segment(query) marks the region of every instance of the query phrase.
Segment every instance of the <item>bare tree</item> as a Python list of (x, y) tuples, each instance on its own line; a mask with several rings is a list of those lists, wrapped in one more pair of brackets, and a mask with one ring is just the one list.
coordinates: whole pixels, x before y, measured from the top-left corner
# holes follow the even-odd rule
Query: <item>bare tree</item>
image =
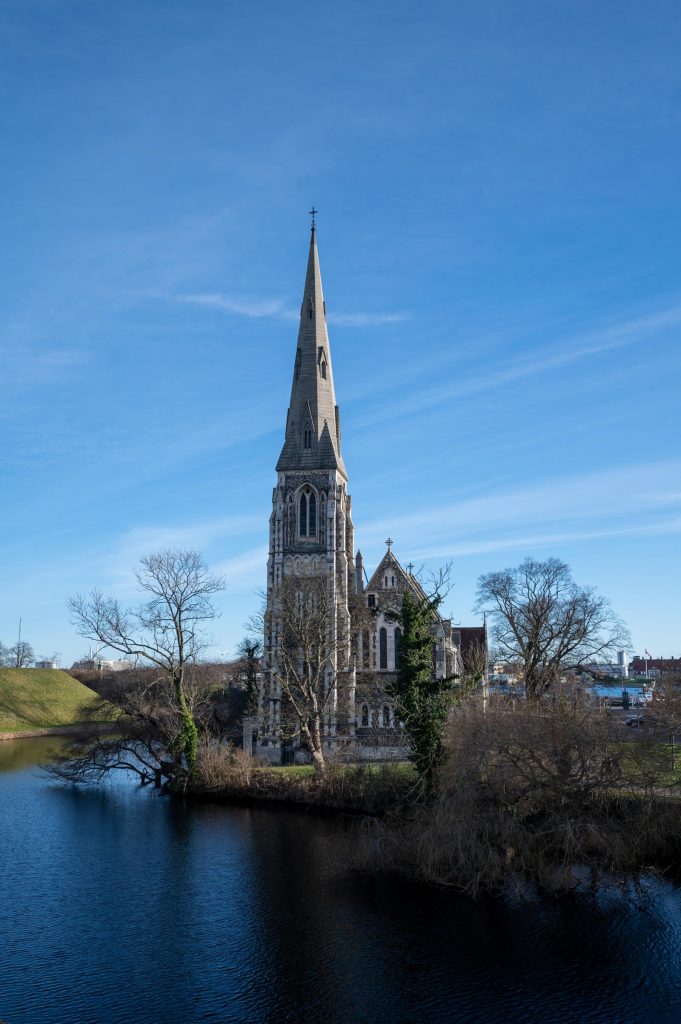
[(484, 575), (479, 578), (477, 609), (487, 611), (492, 617), (495, 655), (502, 661), (521, 661), (523, 668), (526, 694), (533, 697), (541, 695), (557, 682), (563, 670), (611, 656), (619, 649), (627, 649), (631, 643), (627, 629), (611, 608), (609, 602), (590, 587), (581, 587), (576, 584), (566, 563), (554, 558), (541, 562), (527, 558), (518, 567)]
[(468, 646), (462, 657), (464, 679), (477, 686), (482, 686), (486, 680), (488, 669), (488, 654), (486, 646), (482, 641), (476, 641)]
[[(106, 717), (116, 719), (115, 732), (83, 729), (82, 733), (69, 740), (53, 753), (51, 762), (43, 767), (50, 775), (64, 781), (79, 783), (99, 782), (110, 771), (123, 770), (136, 774), (142, 784), (187, 783), (188, 779), (184, 715), (178, 704), (175, 686), (166, 673), (153, 667), (129, 670), (125, 683), (108, 690), (107, 694), (83, 709), (81, 718), (85, 726), (90, 721), (101, 729), (100, 721)], [(184, 702), (206, 746), (215, 738), (215, 705), (211, 688), (207, 686), (200, 666), (187, 666), (185, 673), (183, 692)]]
[(9, 650), (9, 662), (13, 667), (20, 668), (28, 667), (35, 659), (34, 651), (31, 644), (25, 641), (19, 641)]
[(681, 685), (677, 682), (669, 680), (658, 684), (653, 693), (653, 699), (649, 706), (652, 724), (666, 731), (669, 738), (672, 771), (676, 771), (676, 735), (681, 729)]
[[(211, 598), (224, 588), (224, 580), (211, 573), (198, 552), (189, 550), (169, 549), (142, 557), (136, 576), (139, 588), (148, 598), (134, 608), (124, 608), (116, 598), (105, 597), (98, 591), (70, 598), (68, 604), (72, 620), (81, 636), (118, 652), (140, 664), (156, 667), (157, 694), (163, 707), (165, 724), (162, 731), (168, 741), (168, 749), (178, 755), (186, 783), (195, 767), (198, 735), (196, 721), (188, 695), (188, 671), (196, 662), (207, 643), (203, 630), (205, 623), (217, 617)], [(178, 722), (178, 729), (168, 727), (168, 709)], [(152, 716), (155, 726), (160, 723)]]
[(278, 626), (276, 655), (272, 669), (273, 678), (282, 694), (281, 728), (285, 738), (301, 737), (308, 749), (316, 770), (320, 772), (325, 768), (323, 741), (325, 716), (338, 692), (336, 662), (343, 659), (348, 647), (349, 639), (334, 621), (334, 610), (328, 606), (328, 582), (326, 577), (310, 575), (306, 577), (285, 578), (277, 594), (276, 619)]

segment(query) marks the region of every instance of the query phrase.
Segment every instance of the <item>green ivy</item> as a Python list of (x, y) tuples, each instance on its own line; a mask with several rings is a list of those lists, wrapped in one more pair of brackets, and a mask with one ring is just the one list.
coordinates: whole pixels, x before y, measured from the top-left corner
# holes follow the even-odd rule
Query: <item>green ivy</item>
[(398, 656), (397, 680), (392, 689), (397, 704), (400, 718), (404, 723), (412, 748), (411, 758), (428, 794), (432, 792), (437, 772), (444, 758), (444, 732), (453, 697), (453, 682), (457, 677), (436, 679), (433, 662), (435, 639), (432, 634), (432, 627), (439, 599), (416, 599), (408, 590), (404, 593), (400, 617), (402, 634)]

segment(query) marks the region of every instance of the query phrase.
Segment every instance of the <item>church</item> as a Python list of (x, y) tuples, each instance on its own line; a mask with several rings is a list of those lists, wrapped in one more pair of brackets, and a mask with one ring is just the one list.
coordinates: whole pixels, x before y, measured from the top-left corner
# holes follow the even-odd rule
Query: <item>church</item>
[[(426, 596), (410, 565), (403, 569), (392, 549), (394, 543), (388, 538), (386, 555), (369, 578), (360, 551), (356, 549), (348, 473), (342, 456), (340, 411), (336, 399), (314, 214), (283, 447), (277, 463), (270, 521), (263, 661), (256, 719), (250, 722), (248, 744), (258, 756), (275, 764), (307, 760), (318, 745), (326, 756), (375, 759), (402, 758), (409, 752), (404, 731), (390, 694), (396, 674), (400, 638), (399, 613), (406, 588), (419, 600)], [(463, 672), (466, 644), (486, 643), (485, 627), (462, 629), (434, 612), (432, 629), (434, 642), (433, 672), (441, 679)]]

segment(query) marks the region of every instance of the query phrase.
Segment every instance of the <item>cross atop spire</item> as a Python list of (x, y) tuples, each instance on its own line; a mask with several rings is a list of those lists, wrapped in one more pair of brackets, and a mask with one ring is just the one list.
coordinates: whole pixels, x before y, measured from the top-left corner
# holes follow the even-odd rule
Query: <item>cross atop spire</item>
[(308, 212), (311, 216), (312, 220), (312, 230), (314, 231), (316, 227), (316, 215), (318, 212), (313, 205), (312, 209)]

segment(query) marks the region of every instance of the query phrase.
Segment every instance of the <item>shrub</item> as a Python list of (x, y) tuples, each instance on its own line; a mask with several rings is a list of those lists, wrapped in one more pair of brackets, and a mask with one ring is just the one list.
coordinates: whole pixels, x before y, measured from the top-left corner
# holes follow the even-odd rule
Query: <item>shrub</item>
[[(507, 702), (492, 704), (486, 712), (477, 703), (460, 710), (450, 725), (449, 754), (441, 772), (434, 802), (428, 807), (416, 806), (404, 820), (376, 824), (369, 829), (363, 855), (365, 864), (410, 874), (437, 884), (452, 885), (475, 896), (481, 891), (497, 892), (511, 886), (522, 889), (529, 883), (550, 891), (565, 891), (585, 883), (635, 875), (648, 864), (666, 856), (677, 840), (679, 817), (678, 804), (650, 780), (657, 770), (655, 759), (646, 757), (645, 744), (637, 749), (638, 779), (632, 778), (632, 744), (622, 743), (617, 724), (605, 712), (591, 708), (577, 696), (560, 695), (548, 701), (522, 702), (512, 711)], [(644, 787), (640, 783), (641, 762), (647, 765)]]

